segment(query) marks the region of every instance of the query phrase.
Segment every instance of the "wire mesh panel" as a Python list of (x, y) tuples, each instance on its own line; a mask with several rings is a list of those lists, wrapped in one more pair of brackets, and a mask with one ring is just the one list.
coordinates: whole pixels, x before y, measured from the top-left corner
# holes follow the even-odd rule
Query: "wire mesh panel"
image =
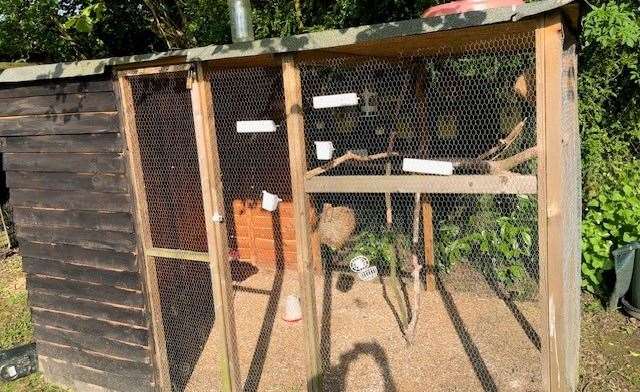
[[(372, 183), (367, 192), (341, 190), (324, 180), (334, 190), (316, 190), (311, 199), (319, 217), (312, 227), (319, 240), (323, 275), (317, 278), (317, 293), (325, 390), (541, 390), (539, 278), (536, 195), (435, 193), (416, 194), (378, 191)], [(391, 58), (348, 57), (300, 63), (307, 152), (307, 183), (320, 177), (355, 176), (388, 176), (421, 174), (527, 176), (536, 173), (535, 74), (534, 34), (530, 33), (475, 43), (461, 51), (443, 49), (440, 53)], [(359, 177), (350, 177), (339, 182), (347, 187)], [(424, 286), (433, 277), (436, 285)]]
[[(190, 91), (187, 87), (187, 71), (129, 76), (132, 93), (132, 111), (135, 115), (135, 120), (148, 214), (148, 221), (153, 247), (174, 250), (207, 252), (207, 242), (202, 195)], [(219, 340), (213, 335), (214, 312), (210, 270), (207, 263), (191, 260), (156, 258), (155, 265), (172, 391), (219, 390), (219, 368), (217, 351)]]
[(302, 321), (298, 322), (299, 308), (295, 299), (286, 300), (289, 295), (297, 296), (299, 290), (295, 266), (295, 238), (286, 127), (284, 112), (282, 75), (279, 67), (262, 66), (246, 68), (214, 68), (206, 75), (212, 87), (214, 118), (221, 171), (232, 276), (234, 283), (233, 309), (235, 314), (238, 353), (242, 384), (245, 391), (292, 391), (306, 388)]

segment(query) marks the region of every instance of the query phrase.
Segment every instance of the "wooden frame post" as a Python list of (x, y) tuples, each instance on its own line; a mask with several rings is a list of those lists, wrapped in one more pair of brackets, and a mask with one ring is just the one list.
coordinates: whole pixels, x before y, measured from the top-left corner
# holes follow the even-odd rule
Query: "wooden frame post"
[(297, 261), (306, 345), (307, 389), (311, 391), (322, 391), (322, 374), (319, 344), (318, 325), (315, 300), (315, 283), (312, 246), (312, 235), (309, 222), (310, 201), (304, 187), (307, 168), (306, 162), (305, 141), (300, 71), (293, 56), (289, 55), (283, 58), (282, 65), (289, 152), (292, 192), (295, 218)]
[(127, 149), (123, 152), (128, 159), (128, 172), (132, 189), (131, 195), (134, 207), (132, 213), (135, 219), (138, 242), (138, 262), (142, 264), (140, 268), (144, 277), (147, 301), (151, 320), (149, 327), (153, 342), (153, 360), (155, 367), (154, 373), (157, 387), (159, 391), (171, 391), (171, 385), (163, 322), (156, 269), (155, 258), (146, 254), (145, 250), (152, 247), (151, 235), (146, 194), (143, 177), (135, 116), (133, 106), (131, 85), (126, 75), (118, 73), (118, 88), (120, 109), (121, 113), (120, 117)]
[[(580, 206), (579, 196), (579, 173), (570, 172), (577, 166), (579, 171), (579, 151), (573, 151), (579, 141), (577, 122), (567, 122), (567, 113), (575, 113), (575, 85), (571, 86), (566, 77), (576, 77), (565, 73), (563, 57), (566, 42), (561, 13), (553, 13), (541, 17), (536, 32), (536, 88), (538, 163), (538, 211), (540, 270), (540, 296), (543, 308), (542, 317), (542, 353), (543, 375), (546, 391), (573, 391), (576, 385), (579, 327), (579, 287), (580, 277), (579, 226), (580, 212), (573, 211)], [(573, 94), (573, 101), (565, 101), (564, 97)]]
[(194, 122), (195, 129), (207, 235), (211, 276), (214, 293), (214, 306), (216, 318), (215, 327), (223, 347), (221, 351), (222, 391), (241, 391), (240, 372), (238, 361), (237, 341), (233, 305), (233, 292), (228, 249), (228, 239), (225, 218), (224, 203), (216, 133), (213, 112), (213, 101), (210, 83), (205, 79), (202, 63), (195, 65), (195, 76), (191, 70), (191, 92)]

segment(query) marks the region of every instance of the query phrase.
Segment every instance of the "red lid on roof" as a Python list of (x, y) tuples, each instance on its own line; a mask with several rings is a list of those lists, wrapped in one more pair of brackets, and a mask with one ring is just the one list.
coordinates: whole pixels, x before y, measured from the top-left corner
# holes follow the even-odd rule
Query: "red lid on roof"
[(422, 18), (448, 15), (472, 11), (481, 11), (494, 8), (518, 6), (524, 4), (524, 0), (457, 0), (452, 2), (430, 7), (422, 14)]

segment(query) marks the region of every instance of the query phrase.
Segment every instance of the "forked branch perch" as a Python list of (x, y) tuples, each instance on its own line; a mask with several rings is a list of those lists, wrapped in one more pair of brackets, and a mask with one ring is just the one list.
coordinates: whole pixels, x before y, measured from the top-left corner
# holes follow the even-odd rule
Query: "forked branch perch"
[(396, 156), (399, 154), (395, 152), (387, 152), (370, 155), (360, 155), (355, 153), (351, 151), (347, 151), (345, 154), (323, 165), (308, 171), (305, 175), (305, 179), (309, 179), (321, 174), (338, 166), (348, 161), (354, 161), (365, 162), (388, 158), (392, 156)]
[(501, 160), (493, 161), (474, 159), (470, 159), (453, 161), (454, 167), (455, 169), (460, 170), (469, 169), (467, 170), (477, 171), (488, 174), (501, 174), (510, 173), (510, 170), (519, 165), (527, 161), (537, 157), (537, 145), (526, 150), (520, 152), (510, 157)]
[(416, 327), (419, 315), (421, 303), (421, 298), (422, 292), (420, 275), (422, 267), (418, 259), (417, 252), (419, 237), (420, 207), (421, 193), (416, 193), (414, 197), (413, 226), (411, 252), (411, 256), (413, 287), (414, 294), (413, 297), (413, 307), (411, 313), (411, 317), (403, 334), (405, 339), (409, 345), (413, 344), (415, 336)]

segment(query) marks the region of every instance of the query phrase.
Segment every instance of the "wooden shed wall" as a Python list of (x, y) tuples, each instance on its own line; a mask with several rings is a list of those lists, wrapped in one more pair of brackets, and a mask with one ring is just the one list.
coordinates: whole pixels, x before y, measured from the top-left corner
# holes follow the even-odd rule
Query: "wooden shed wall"
[(101, 79), (70, 80), (6, 87), (0, 90), (0, 143), (16, 228), (27, 284), (41, 369), (49, 380), (77, 390), (96, 390), (95, 385), (111, 390), (126, 391), (146, 391), (154, 389), (149, 324), (136, 253), (136, 241), (123, 153), (123, 138), (120, 132), (116, 102), (111, 79)]

